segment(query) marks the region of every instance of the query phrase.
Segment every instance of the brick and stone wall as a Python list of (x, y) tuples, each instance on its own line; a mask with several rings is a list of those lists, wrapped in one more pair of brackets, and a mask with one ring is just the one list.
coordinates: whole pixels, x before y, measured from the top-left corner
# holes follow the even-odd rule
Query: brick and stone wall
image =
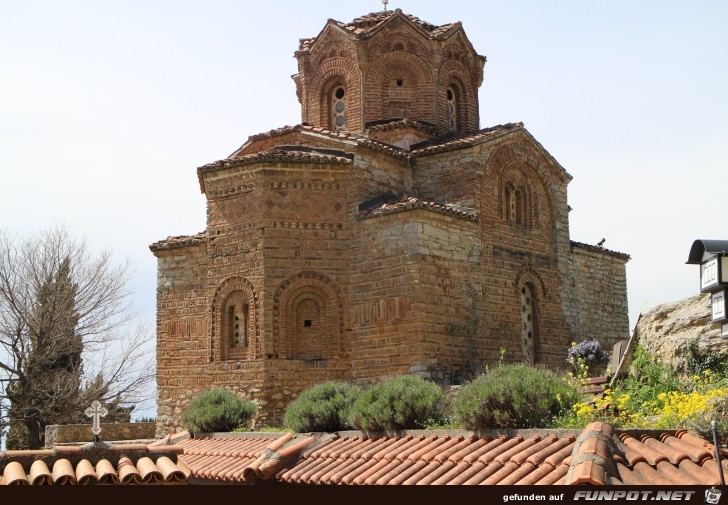
[(618, 340), (629, 338), (628, 304), (626, 286), (626, 255), (614, 253), (591, 246), (573, 244), (573, 257), (575, 316), (573, 337), (574, 341), (598, 339), (606, 349), (611, 349)]

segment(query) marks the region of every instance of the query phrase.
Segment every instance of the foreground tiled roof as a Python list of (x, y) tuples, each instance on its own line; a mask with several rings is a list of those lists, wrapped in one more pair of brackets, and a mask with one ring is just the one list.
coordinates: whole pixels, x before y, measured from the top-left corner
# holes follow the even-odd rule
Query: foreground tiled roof
[(185, 483), (190, 472), (189, 468), (177, 458), (184, 451), (178, 447), (166, 445), (123, 444), (115, 445), (99, 442), (79, 447), (75, 446), (57, 447), (52, 450), (20, 451), (8, 451), (0, 453), (0, 485), (39, 485), (136, 484), (174, 484)]
[(704, 439), (686, 432), (616, 432), (612, 426), (604, 423), (593, 423), (581, 432), (542, 430), (487, 434), (434, 432), (372, 437), (356, 432), (323, 435), (289, 434), (279, 437), (251, 433), (243, 437), (221, 435), (187, 439), (176, 444), (185, 450), (182, 459), (192, 472), (191, 479), (237, 483), (254, 483), (260, 480), (299, 484), (384, 485), (527, 485), (576, 485), (581, 484), (604, 485), (669, 485), (719, 484), (719, 477), (713, 446)]

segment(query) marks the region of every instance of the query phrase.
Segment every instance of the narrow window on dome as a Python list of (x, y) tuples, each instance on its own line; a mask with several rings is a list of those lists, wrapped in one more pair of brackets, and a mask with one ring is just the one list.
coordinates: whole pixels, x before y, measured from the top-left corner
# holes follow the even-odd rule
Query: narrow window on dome
[(447, 89), (447, 122), (449, 130), (457, 130), (458, 126), (457, 121), (457, 99), (455, 91), (452, 87)]
[(341, 131), (345, 130), (346, 117), (345, 116), (345, 90), (343, 86), (336, 86), (332, 94), (331, 103), (332, 130), (337, 131)]

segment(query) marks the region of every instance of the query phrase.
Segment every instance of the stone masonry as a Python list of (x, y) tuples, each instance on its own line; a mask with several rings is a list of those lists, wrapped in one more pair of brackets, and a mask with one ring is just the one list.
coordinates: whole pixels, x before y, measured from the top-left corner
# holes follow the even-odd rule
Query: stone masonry
[(301, 40), (298, 52), (299, 74), (294, 76), (304, 123), (253, 136), (228, 158), (197, 168), (201, 189), (207, 199), (207, 229), (198, 235), (168, 238), (150, 246), (158, 261), (157, 319), (158, 435), (178, 429), (180, 412), (197, 393), (213, 387), (225, 387), (258, 403), (257, 425), (280, 424), (286, 405), (308, 386), (330, 380), (370, 382), (386, 376), (411, 373), (455, 384), (483, 364), (496, 361), (503, 347), (506, 360), (562, 366), (571, 341), (597, 337), (608, 348), (628, 335), (625, 265), (629, 255), (570, 241), (566, 190), (571, 177), (519, 122), (479, 130), (477, 89), (482, 82), (485, 58), (475, 53), (459, 22), (438, 27), (396, 10), (370, 14), (346, 24), (331, 19), (317, 38)]

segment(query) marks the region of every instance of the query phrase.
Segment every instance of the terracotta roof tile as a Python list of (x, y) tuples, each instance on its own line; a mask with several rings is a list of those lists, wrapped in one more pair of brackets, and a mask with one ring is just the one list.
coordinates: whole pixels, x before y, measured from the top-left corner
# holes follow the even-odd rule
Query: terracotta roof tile
[(450, 477), (451, 479), (448, 485), (462, 485), (484, 468), (486, 468), (484, 464), (477, 462), (471, 465), (465, 462), (459, 462), (451, 472), (459, 471), (459, 473)]
[(568, 465), (558, 465), (549, 473), (534, 484), (537, 485), (559, 485), (559, 483), (563, 482), (567, 474), (569, 468)]
[(103, 442), (98, 442), (79, 446), (58, 446), (52, 450), (28, 451), (8, 451), (0, 454), (0, 469), (2, 473), (0, 484), (22, 483), (36, 485), (93, 484), (98, 483), (109, 484), (186, 482), (190, 470), (178, 460), (177, 455), (184, 451), (179, 447), (154, 447), (141, 444), (114, 445)]
[(410, 478), (415, 475), (424, 468), (428, 464), (425, 462), (420, 460), (416, 461), (408, 460), (407, 461), (412, 464), (408, 466), (406, 470), (395, 477), (390, 481), (389, 485), (402, 485), (409, 481)]
[[(516, 484), (521, 485), (534, 485), (549, 474), (555, 470), (553, 466), (546, 464), (542, 464), (544, 465), (537, 466), (529, 473), (523, 476)], [(529, 460), (525, 465), (532, 465)]]
[[(205, 442), (212, 447), (207, 453), (248, 454), (251, 447), (258, 447), (258, 469), (241, 478), (241, 468), (256, 468), (252, 459), (207, 455), (202, 459), (192, 454), (185, 454), (181, 461), (190, 465), (194, 474), (203, 478), (237, 480), (254, 478), (275, 479), (285, 482), (315, 484), (392, 485), (591, 484), (668, 484), (717, 483), (717, 468), (709, 450), (710, 444), (701, 438), (682, 433), (638, 432), (615, 432), (612, 426), (604, 423), (592, 423), (578, 436), (554, 432), (502, 435), (495, 439), (468, 434), (434, 433), (374, 438), (353, 434), (314, 436), (297, 435), (289, 442), (272, 444), (270, 439), (263, 440), (267, 445), (261, 449), (260, 438), (233, 439), (243, 450), (231, 450), (228, 445), (213, 445), (214, 440)], [(179, 444), (201, 453), (200, 447), (189, 440)], [(275, 467), (275, 472), (266, 473), (261, 470)], [(225, 459), (223, 468), (214, 465)]]
[[(558, 453), (563, 450), (570, 451), (575, 441), (575, 437), (571, 435), (566, 435), (559, 440), (558, 437), (554, 440), (552, 435), (536, 446), (546, 444), (545, 446), (529, 456), (527, 462), (537, 466), (543, 462), (553, 466), (554, 462), (548, 459), (549, 457)], [(558, 461), (564, 459), (557, 456), (554, 459)]]
[(499, 464), (494, 462), (487, 465), (468, 480), (463, 484), (468, 485), (478, 485), (483, 483), (492, 475), (498, 472), (503, 466)]
[[(473, 436), (467, 440), (473, 440), (462, 449), (448, 457), (448, 460), (457, 463), (464, 459), (465, 457), (470, 455), (483, 447), (493, 441), (493, 438), (489, 436), (484, 437), (479, 439)], [(475, 440), (471, 439), (475, 438)]]
[[(478, 461), (485, 464), (489, 464), (496, 461), (497, 457), (522, 443), (524, 440), (520, 434), (510, 439), (504, 441), (478, 457)], [(469, 457), (465, 459), (467, 461), (471, 458)]]
[(359, 485), (367, 483), (371, 484), (372, 478), (375, 482), (376, 479), (375, 476), (384, 468), (390, 463), (386, 460), (382, 460), (378, 461), (372, 460), (375, 464), (369, 467), (365, 471), (358, 475), (356, 479), (352, 480), (353, 484)]
[(503, 435), (495, 439), (493, 439), (486, 444), (482, 446), (476, 450), (465, 456), (463, 459), (466, 463), (471, 464), (475, 463), (481, 456), (490, 454), (506, 443), (507, 439), (507, 435)]

